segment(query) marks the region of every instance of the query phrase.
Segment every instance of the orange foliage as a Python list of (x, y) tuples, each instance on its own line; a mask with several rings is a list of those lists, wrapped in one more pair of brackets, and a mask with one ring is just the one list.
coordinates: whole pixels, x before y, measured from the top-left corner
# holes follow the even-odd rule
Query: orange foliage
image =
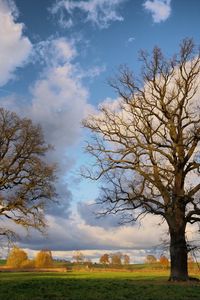
[(194, 268), (195, 266), (195, 263), (193, 257), (189, 255), (188, 258), (188, 268), (191, 272)]
[(23, 250), (18, 247), (15, 246), (10, 252), (7, 259), (7, 266), (14, 268), (20, 268), (24, 261), (26, 261), (28, 258), (27, 253)]
[(37, 254), (35, 260), (35, 267), (37, 268), (41, 268), (52, 267), (53, 265), (53, 260), (52, 256), (51, 251), (47, 250), (42, 250), (38, 253)]
[(102, 264), (109, 264), (109, 256), (106, 252), (105, 254), (103, 254), (100, 258), (99, 262)]
[(28, 259), (22, 262), (20, 267), (24, 269), (33, 269), (35, 266), (35, 261), (34, 260), (30, 260)]
[(168, 268), (169, 266), (169, 261), (167, 257), (163, 255), (161, 255), (160, 258), (159, 263), (160, 261), (160, 263), (163, 267), (164, 268)]

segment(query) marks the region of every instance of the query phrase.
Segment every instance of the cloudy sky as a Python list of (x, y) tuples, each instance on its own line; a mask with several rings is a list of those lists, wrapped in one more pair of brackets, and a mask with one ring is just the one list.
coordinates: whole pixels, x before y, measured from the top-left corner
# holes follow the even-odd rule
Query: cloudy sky
[(144, 49), (151, 51), (155, 45), (160, 46), (168, 56), (177, 51), (179, 43), (184, 37), (192, 37), (198, 45), (200, 41), (199, 29), (200, 25), (200, 2), (195, 0), (71, 0), (45, 0), (41, 1), (21, 0), (0, 0), (0, 96), (1, 106), (17, 112), (20, 116), (27, 116), (42, 125), (47, 141), (56, 147), (48, 158), (58, 163), (59, 169), (59, 179), (57, 185), (60, 204), (47, 207), (47, 215), (48, 227), (45, 237), (33, 231), (28, 238), (19, 228), (22, 236), (20, 243), (21, 246), (32, 251), (44, 248), (53, 249), (55, 255), (69, 258), (73, 250), (84, 250), (86, 255), (96, 258), (104, 251), (114, 251), (121, 250), (128, 253), (132, 256), (132, 261), (141, 261), (147, 252), (155, 251), (153, 247), (159, 244), (162, 237), (166, 235), (166, 227), (157, 225), (161, 221), (150, 215), (139, 224), (125, 226), (119, 226), (119, 217), (96, 218), (95, 213), (97, 209), (92, 204), (98, 196), (98, 185), (85, 180), (79, 176), (79, 170), (81, 166), (88, 163), (88, 158), (84, 153), (84, 142), (88, 133), (81, 128), (81, 121), (101, 103), (108, 99), (113, 100), (117, 97), (107, 83), (108, 78), (112, 77), (120, 64), (127, 64), (137, 73), (139, 72), (138, 51)]

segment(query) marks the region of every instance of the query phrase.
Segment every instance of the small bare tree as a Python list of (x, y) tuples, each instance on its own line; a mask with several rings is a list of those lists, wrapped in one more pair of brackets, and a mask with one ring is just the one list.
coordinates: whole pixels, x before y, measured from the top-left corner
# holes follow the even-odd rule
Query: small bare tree
[[(31, 120), (23, 118), (19, 118), (16, 114), (0, 108), (0, 113), (0, 215), (1, 219), (5, 224), (5, 220), (16, 225), (21, 225), (26, 228), (34, 228), (40, 230), (44, 229), (45, 223), (43, 210), (47, 201), (53, 198), (55, 194), (53, 182), (54, 182), (54, 174), (55, 166), (47, 164), (43, 158), (46, 153), (51, 147), (45, 143), (40, 126), (34, 125)], [(15, 237), (15, 231), (7, 226), (0, 226), (0, 235), (11, 240)]]
[(153, 264), (157, 262), (157, 260), (155, 256), (153, 255), (147, 255), (145, 259), (145, 262), (148, 264)]
[(111, 259), (111, 264), (116, 265), (121, 265), (122, 263), (122, 257), (123, 257), (122, 253), (118, 252), (117, 253), (113, 253), (110, 255)]
[(119, 100), (100, 107), (98, 113), (90, 116), (84, 121), (84, 125), (94, 133), (93, 141), (90, 140), (86, 148), (87, 152), (93, 156), (95, 160), (94, 167), (86, 172), (85, 176), (94, 180), (101, 178), (106, 179), (107, 185), (102, 189), (101, 202), (107, 206), (106, 211), (111, 213), (128, 212), (131, 220), (136, 220), (139, 216), (149, 213), (159, 216), (165, 220), (169, 227), (171, 268), (170, 280), (188, 280), (187, 257), (188, 249), (185, 236), (186, 227), (187, 223), (194, 224), (200, 222), (200, 206), (199, 197), (200, 185), (198, 172), (200, 168), (199, 150), (200, 132), (200, 113), (198, 103), (198, 93), (200, 70), (200, 56), (191, 39), (186, 39), (181, 43), (179, 53), (170, 59), (165, 58), (159, 48), (154, 48), (151, 58), (145, 51), (140, 54), (143, 65), (140, 80), (137, 80), (128, 68), (122, 68), (117, 79), (111, 82), (112, 87), (116, 90), (119, 96)]
[(126, 254), (124, 254), (123, 257), (123, 261), (124, 265), (129, 265), (130, 263), (130, 256)]
[(99, 260), (100, 264), (105, 264), (105, 265), (110, 263), (110, 258), (108, 254), (106, 253), (102, 255)]
[(84, 254), (82, 252), (78, 251), (76, 251), (73, 256), (73, 260), (78, 264), (79, 263), (83, 263), (85, 259)]

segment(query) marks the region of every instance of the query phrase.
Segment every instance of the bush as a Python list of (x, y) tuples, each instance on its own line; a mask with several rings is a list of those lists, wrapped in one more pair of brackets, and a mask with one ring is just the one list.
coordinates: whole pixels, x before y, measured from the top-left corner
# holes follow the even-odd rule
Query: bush
[(41, 250), (36, 256), (35, 263), (35, 267), (38, 268), (45, 268), (52, 267), (53, 265), (53, 260), (52, 256), (51, 251), (47, 250)]
[(24, 261), (21, 263), (21, 268), (26, 269), (31, 269), (35, 268), (35, 261), (34, 260), (30, 260), (28, 259)]
[(28, 260), (28, 258), (27, 253), (23, 250), (17, 247), (14, 247), (10, 252), (7, 259), (7, 266), (14, 268), (20, 268), (24, 261)]

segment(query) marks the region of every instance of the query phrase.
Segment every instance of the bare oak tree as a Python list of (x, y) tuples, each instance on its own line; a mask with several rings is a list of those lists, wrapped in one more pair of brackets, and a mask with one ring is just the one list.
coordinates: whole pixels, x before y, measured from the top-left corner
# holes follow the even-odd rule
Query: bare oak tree
[(94, 132), (93, 140), (89, 140), (86, 151), (93, 156), (95, 162), (92, 169), (87, 170), (84, 176), (96, 180), (102, 178), (106, 180), (101, 196), (101, 202), (108, 207), (106, 209), (107, 213), (127, 212), (133, 221), (140, 216), (148, 213), (160, 216), (168, 224), (170, 237), (170, 247), (171, 271), (170, 280), (188, 280), (187, 258), (188, 250), (185, 234), (187, 223), (193, 224), (200, 222), (200, 205), (199, 194), (200, 188), (199, 173), (200, 165), (199, 154), (200, 128), (200, 113), (198, 103), (198, 91), (200, 71), (200, 55), (191, 39), (186, 39), (181, 43), (179, 53), (171, 58), (165, 58), (159, 48), (155, 47), (151, 56), (144, 52), (141, 53), (141, 60), (143, 65), (140, 80), (134, 77), (133, 73), (126, 67), (121, 69), (118, 77), (111, 81), (111, 86), (118, 92), (119, 100), (101, 106), (98, 113), (90, 116), (84, 121), (84, 126)]
[[(9, 239), (13, 239), (15, 235), (15, 230), (11, 229), (17, 225), (21, 225), (26, 228), (34, 228), (40, 230), (44, 228), (45, 224), (44, 213), (44, 209), (46, 202), (55, 196), (54, 185), (54, 174), (55, 166), (45, 163), (44, 156), (51, 147), (45, 143), (40, 126), (34, 125), (31, 120), (23, 118), (19, 118), (16, 114), (0, 108), (0, 215), (1, 219), (0, 228), (0, 235)], [(11, 228), (7, 227), (11, 222)], [(13, 227), (12, 223), (16, 224)]]

